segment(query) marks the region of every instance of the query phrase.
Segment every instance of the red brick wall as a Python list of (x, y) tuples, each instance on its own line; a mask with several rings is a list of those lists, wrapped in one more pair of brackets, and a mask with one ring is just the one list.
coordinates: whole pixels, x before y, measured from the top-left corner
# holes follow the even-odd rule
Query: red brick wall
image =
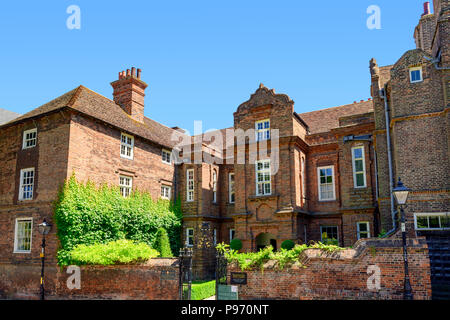
[[(289, 299), (293, 300), (328, 299), (402, 299), (404, 271), (401, 242), (400, 240), (382, 239), (361, 241), (354, 249), (347, 249), (335, 255), (327, 256), (321, 256), (319, 250), (313, 249), (308, 250), (303, 253), (303, 263), (306, 268), (296, 266), (279, 271), (271, 267), (272, 263), (268, 262), (263, 272), (259, 270), (247, 271), (247, 285), (239, 285), (238, 292), (240, 299)], [(409, 241), (408, 259), (412, 290), (414, 295), (414, 299), (431, 299), (431, 292), (430, 273), (428, 251), (425, 239), (421, 238)], [(368, 274), (367, 270), (370, 265), (377, 265), (380, 269), (380, 289), (368, 290), (367, 283), (372, 273)], [(228, 272), (242, 272), (235, 266), (229, 266)]]
[[(144, 265), (91, 266), (81, 266), (81, 288), (69, 290), (67, 286), (67, 280), (70, 275), (65, 268), (61, 269), (53, 264), (46, 267), (45, 272), (46, 299), (129, 299), (174, 300), (178, 299), (179, 277), (178, 259), (153, 259)], [(39, 292), (40, 266), (34, 265), (26, 265), (0, 264), (0, 297), (11, 299), (39, 299)]]

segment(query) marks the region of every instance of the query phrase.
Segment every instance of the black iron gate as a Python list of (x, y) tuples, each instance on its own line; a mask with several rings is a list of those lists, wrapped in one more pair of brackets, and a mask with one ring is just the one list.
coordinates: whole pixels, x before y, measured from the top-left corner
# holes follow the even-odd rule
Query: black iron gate
[(179, 296), (180, 300), (191, 300), (192, 273), (192, 257), (193, 253), (191, 248), (184, 248), (180, 249), (179, 260), (179, 269), (180, 267), (179, 276)]
[(437, 300), (450, 300), (450, 231), (423, 231), (419, 235), (425, 236), (427, 240), (430, 262), (432, 292), (432, 299)]
[(215, 276), (216, 280), (216, 300), (218, 300), (218, 291), (219, 285), (227, 285), (227, 260), (223, 253), (217, 251), (216, 258)]

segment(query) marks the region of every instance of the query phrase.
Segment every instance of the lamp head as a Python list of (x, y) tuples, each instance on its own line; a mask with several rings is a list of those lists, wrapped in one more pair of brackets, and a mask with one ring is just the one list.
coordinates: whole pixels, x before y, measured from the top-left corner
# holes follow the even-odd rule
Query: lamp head
[(46, 222), (46, 219), (44, 219), (42, 223), (38, 225), (38, 229), (40, 234), (45, 235), (46, 235), (50, 232), (52, 225)]
[(409, 188), (405, 187), (401, 180), (399, 176), (399, 180), (396, 187), (393, 189), (393, 193), (397, 202), (399, 205), (403, 205), (406, 203), (409, 191), (411, 191)]

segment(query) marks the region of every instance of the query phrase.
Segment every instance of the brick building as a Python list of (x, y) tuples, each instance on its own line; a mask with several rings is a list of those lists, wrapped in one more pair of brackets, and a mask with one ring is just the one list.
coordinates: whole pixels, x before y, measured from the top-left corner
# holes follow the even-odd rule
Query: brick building
[[(449, 1), (434, 1), (434, 15), (427, 4), (414, 34), (417, 49), (406, 52), (394, 65), (379, 67), (374, 59), (370, 63), (372, 99), (307, 113), (294, 112), (294, 103), (286, 94), (278, 94), (262, 85), (234, 113), (233, 127), (190, 137), (177, 128), (169, 128), (144, 116), (144, 98), (147, 84), (141, 80), (141, 71), (133, 69), (119, 73), (119, 79), (113, 82), (113, 101), (82, 86), (0, 127), (0, 264), (17, 266), (38, 263), (40, 238), (36, 227), (44, 218), (51, 219), (53, 202), (62, 183), (75, 171), (77, 179), (120, 185), (124, 197), (133, 189), (148, 190), (153, 197), (180, 198), (183, 212), (183, 244), (194, 248), (195, 277), (209, 277), (214, 271), (214, 243), (229, 242), (233, 237), (242, 240), (244, 251), (253, 251), (270, 244), (279, 249), (284, 239), (303, 244), (311, 240), (324, 241), (323, 237), (333, 238), (342, 246), (352, 246), (359, 238), (376, 237), (383, 230), (393, 233), (397, 216), (391, 193), (393, 182), (399, 177), (413, 190), (407, 210), (409, 235), (414, 236), (418, 232), (434, 233), (449, 228), (449, 122), (448, 103), (450, 88)], [(50, 238), (50, 262), (54, 262), (57, 242), (54, 229)]]

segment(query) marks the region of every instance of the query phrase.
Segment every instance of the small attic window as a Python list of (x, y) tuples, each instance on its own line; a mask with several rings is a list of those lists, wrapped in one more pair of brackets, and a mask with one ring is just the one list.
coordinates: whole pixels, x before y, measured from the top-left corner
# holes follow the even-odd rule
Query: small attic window
[(421, 82), (423, 81), (422, 72), (422, 67), (413, 67), (409, 69), (410, 75), (410, 82), (413, 83)]

